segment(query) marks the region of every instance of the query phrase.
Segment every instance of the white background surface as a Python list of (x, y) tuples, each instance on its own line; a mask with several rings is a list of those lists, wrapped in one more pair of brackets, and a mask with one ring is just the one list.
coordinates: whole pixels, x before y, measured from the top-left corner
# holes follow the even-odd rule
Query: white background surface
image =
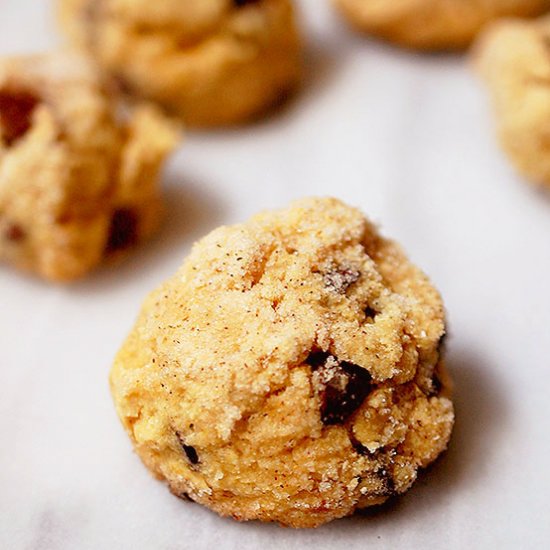
[[(1, 549), (157, 549), (386, 548), (550, 548), (550, 442), (548, 420), (550, 413), (548, 344), (550, 332), (550, 198), (521, 183), (497, 148), (485, 95), (461, 56), (416, 56), (350, 34), (323, 0), (301, 1), (304, 25), (308, 33), (308, 78), (302, 94), (284, 111), (263, 122), (240, 130), (191, 135), (169, 167), (166, 182), (170, 214), (161, 235), (116, 269), (103, 269), (83, 282), (65, 288), (46, 285), (0, 268), (0, 545)], [(195, 239), (221, 224), (243, 220), (259, 209), (283, 206), (292, 198), (313, 194), (337, 196), (359, 206), (382, 226), (384, 233), (398, 239), (444, 294), (450, 320), (449, 365), (456, 383), (457, 425), (450, 450), (405, 497), (380, 512), (335, 522), (316, 531), (295, 531), (258, 523), (239, 524), (171, 496), (163, 485), (152, 479), (136, 457), (115, 416), (107, 384), (110, 362), (132, 323), (145, 294), (174, 272)], [(50, 47), (56, 40), (49, 1), (0, 0), (0, 53), (23, 52)]]

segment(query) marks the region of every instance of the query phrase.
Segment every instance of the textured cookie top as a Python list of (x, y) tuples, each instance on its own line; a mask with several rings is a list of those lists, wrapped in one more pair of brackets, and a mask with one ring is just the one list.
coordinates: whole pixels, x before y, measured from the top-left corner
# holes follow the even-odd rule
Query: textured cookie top
[(417, 468), (428, 464), (445, 448), (452, 424), (452, 406), (443, 396), (444, 383), (439, 344), (445, 328), (441, 298), (423, 274), (407, 261), (398, 245), (381, 238), (360, 212), (334, 199), (310, 199), (294, 203), (289, 209), (257, 215), (246, 224), (219, 228), (198, 243), (179, 272), (147, 299), (133, 332), (118, 356), (111, 376), (118, 411), (145, 462), (179, 494), (185, 493), (219, 511), (242, 519), (263, 518), (297, 526), (318, 524), (407, 489), (415, 478)]
[[(303, 364), (318, 353), (326, 353), (346, 362), (358, 365), (376, 382), (393, 381), (401, 383), (414, 379), (420, 361), (425, 358), (433, 359), (444, 331), (443, 310), (439, 296), (424, 275), (405, 259), (398, 246), (378, 237), (374, 228), (359, 212), (335, 200), (312, 200), (298, 203), (288, 210), (258, 215), (246, 224), (220, 228), (198, 243), (182, 268), (152, 299), (156, 305), (146, 313), (141, 330), (159, 335), (155, 347), (161, 361), (166, 356), (168, 369), (175, 368), (185, 377), (168, 384), (184, 384), (207, 370), (208, 386), (217, 390), (217, 400), (202, 395), (203, 387), (185, 386), (185, 402), (200, 401), (200, 417), (195, 419), (192, 441), (225, 439), (230, 436), (234, 423), (253, 410), (258, 400), (285, 386), (292, 368)], [(432, 381), (422, 380), (428, 390)]]

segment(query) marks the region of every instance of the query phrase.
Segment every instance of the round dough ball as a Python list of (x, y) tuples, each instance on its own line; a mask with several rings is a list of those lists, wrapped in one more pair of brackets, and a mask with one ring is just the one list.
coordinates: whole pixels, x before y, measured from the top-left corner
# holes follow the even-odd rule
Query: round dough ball
[(60, 0), (60, 11), (62, 23), (73, 42), (91, 53), (105, 70), (112, 75), (127, 92), (159, 102), (191, 126), (214, 126), (238, 123), (257, 116), (283, 98), (296, 86), (301, 70), (300, 53), (301, 49), (292, 6), (288, 0), (134, 0)]
[(160, 217), (161, 201), (158, 185), (158, 174), (164, 160), (176, 144), (178, 136), (175, 126), (154, 108), (143, 105), (130, 112), (122, 113), (116, 100), (108, 94), (97, 72), (87, 59), (72, 54), (58, 53), (46, 55), (0, 59), (0, 260), (54, 281), (68, 281), (83, 276), (105, 259), (125, 253), (134, 245), (155, 231)]
[(199, 242), (177, 274), (148, 297), (134, 328), (115, 361), (110, 378), (117, 411), (140, 457), (156, 476), (167, 481), (172, 491), (235, 519), (273, 521), (292, 527), (314, 527), (405, 492), (412, 485), (419, 469), (427, 466), (446, 448), (455, 419), (441, 353), (445, 313), (438, 293), (395, 243), (382, 238), (360, 212), (334, 199), (309, 199), (295, 203), (285, 210), (260, 214), (245, 224), (219, 228)]
[(550, 9), (550, 0), (372, 0), (333, 0), (335, 4), (353, 25), (361, 30), (406, 47), (422, 49), (442, 50), (447, 49), (461, 49), (467, 47), (486, 23), (505, 16), (530, 17), (539, 15)]

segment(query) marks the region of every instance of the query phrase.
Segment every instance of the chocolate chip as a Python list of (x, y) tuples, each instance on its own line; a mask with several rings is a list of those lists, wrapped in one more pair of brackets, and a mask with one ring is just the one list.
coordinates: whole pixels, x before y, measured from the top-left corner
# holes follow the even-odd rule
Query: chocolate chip
[[(378, 486), (378, 488), (374, 490), (374, 496), (391, 497), (397, 494), (394, 477), (394, 465), (392, 451), (388, 452), (380, 449), (374, 453), (370, 453), (367, 449), (365, 453), (361, 452), (360, 455), (367, 455), (371, 458), (381, 462), (379, 464), (375, 471), (365, 476), (366, 480)], [(364, 480), (364, 476), (358, 476), (358, 484), (361, 484)], [(360, 443), (359, 446), (365, 449)]]
[(4, 234), (6, 240), (14, 242), (19, 242), (24, 239), (26, 235), (23, 229), (19, 225), (15, 224), (10, 224), (7, 228)]
[(315, 370), (324, 365), (329, 357), (333, 357), (329, 354), (321, 351), (313, 352), (307, 357), (306, 363), (312, 367)]
[(192, 465), (197, 465), (200, 461), (197, 451), (194, 447), (186, 444), (184, 439), (182, 435), (177, 431), (174, 432), (178, 440), (181, 447), (186, 455), (187, 458)]
[(371, 391), (371, 377), (366, 369), (348, 362), (340, 361), (335, 357), (327, 353), (321, 353), (317, 352), (310, 355), (307, 362), (313, 369), (314, 384), (321, 400), (321, 421), (326, 425), (342, 424), (354, 413)]
[(380, 447), (373, 451), (370, 450), (364, 445), (357, 440), (353, 434), (350, 434), (350, 441), (354, 450), (358, 454), (362, 456), (367, 456), (371, 458), (375, 458), (388, 451), (387, 450), (386, 447)]
[(393, 476), (393, 469), (386, 465), (384, 467), (376, 472), (378, 478), (382, 481), (384, 486), (381, 492), (381, 496), (394, 496), (396, 493), (395, 482)]
[(191, 464), (195, 465), (199, 463), (199, 459), (198, 454), (196, 450), (193, 446), (182, 444), (182, 447), (188, 459), (191, 463)]
[(354, 438), (352, 438), (351, 441), (353, 448), (357, 454), (361, 455), (362, 456), (372, 456), (376, 453), (372, 453), (369, 449)]
[[(433, 395), (438, 396), (442, 392), (443, 388), (443, 383), (438, 373), (437, 365), (432, 376), (431, 386), (431, 390), (428, 395)], [(440, 358), (444, 355), (446, 346), (447, 339), (447, 335), (445, 333), (440, 339), (438, 343), (438, 352)]]
[(16, 92), (0, 91), (0, 134), (7, 146), (11, 146), (28, 132), (32, 125), (32, 116), (35, 109), (40, 102), (36, 96), (26, 92)]
[(358, 281), (361, 276), (360, 271), (351, 268), (343, 267), (335, 267), (324, 274), (324, 279), (325, 287), (330, 290), (343, 295), (351, 285)]
[(113, 253), (127, 248), (136, 244), (138, 240), (138, 218), (135, 212), (130, 209), (123, 208), (115, 211), (112, 217), (108, 241), (106, 247), (106, 253)]
[(432, 390), (431, 395), (433, 395), (438, 396), (441, 392), (443, 388), (443, 385), (439, 377), (435, 371), (432, 380)]
[(242, 7), (248, 5), (259, 3), (262, 0), (233, 0), (234, 5), (237, 7)]
[(378, 312), (371, 307), (369, 306), (367, 306), (364, 311), (366, 317), (368, 321), (374, 322), (376, 315), (377, 317)]

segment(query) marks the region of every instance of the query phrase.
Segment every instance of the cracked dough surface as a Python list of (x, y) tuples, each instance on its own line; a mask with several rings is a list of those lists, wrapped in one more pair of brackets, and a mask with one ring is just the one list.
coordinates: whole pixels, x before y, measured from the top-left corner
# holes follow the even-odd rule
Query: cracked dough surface
[(155, 0), (60, 0), (61, 22), (74, 43), (88, 50), (105, 69), (130, 93), (157, 101), (184, 119), (187, 124), (194, 126), (212, 126), (238, 123), (257, 116), (287, 95), (296, 85), (301, 71), (300, 44), (291, 3), (287, 0)]
[(116, 358), (111, 375), (111, 385), (117, 411), (141, 459), (159, 479), (166, 480), (175, 495), (190, 498), (222, 514), (241, 520), (259, 519), (296, 527), (315, 527), (406, 491), (416, 479), (418, 470), (430, 464), (447, 446), (454, 418), (442, 356), (444, 313), (440, 296), (423, 273), (410, 263), (397, 244), (382, 238), (360, 212), (334, 199), (304, 199), (281, 211), (261, 213), (243, 224), (217, 229), (197, 243), (179, 271), (147, 298), (134, 328)]
[(550, 10), (550, 0), (372, 0), (333, 0), (335, 4), (353, 25), (362, 30), (387, 40), (407, 47), (423, 49), (458, 49), (467, 47), (485, 25), (498, 18), (507, 16), (528, 17), (536, 16)]
[(475, 59), (478, 69), (488, 88), (495, 110), (500, 142), (519, 172), (535, 183), (542, 184), (550, 187), (550, 18), (546, 17), (534, 22), (518, 20), (504, 20), (493, 25), (484, 34), (476, 46)]
[(177, 138), (176, 128), (151, 106), (140, 106), (130, 114), (119, 115), (117, 102), (107, 94), (96, 71), (87, 60), (77, 55), (60, 53), (48, 55), (0, 59), (0, 260), (54, 281), (67, 281), (83, 276), (106, 258), (121, 254), (154, 231), (160, 216), (160, 197), (156, 179), (162, 162), (175, 145)]

